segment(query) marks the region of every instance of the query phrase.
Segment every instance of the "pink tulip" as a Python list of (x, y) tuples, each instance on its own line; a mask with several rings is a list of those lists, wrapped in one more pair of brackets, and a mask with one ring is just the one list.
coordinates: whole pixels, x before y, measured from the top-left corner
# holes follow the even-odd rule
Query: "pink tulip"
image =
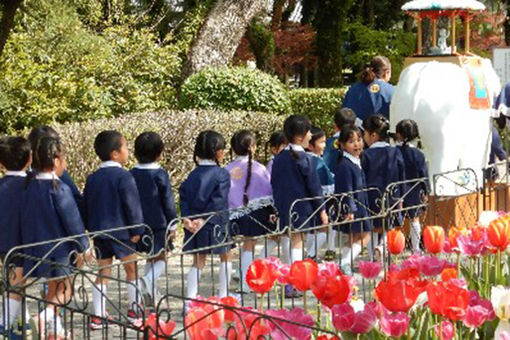
[(288, 284), (289, 284), (290, 266), (289, 264), (284, 264), (279, 268), (279, 272), (280, 274), (277, 279), (278, 283), (283, 284), (281, 285)]
[(455, 334), (455, 330), (452, 323), (449, 321), (444, 321), (439, 325), (434, 326), (434, 329), (436, 334), (439, 338), (441, 340), (450, 340), (454, 338)]
[(355, 316), (354, 321), (349, 331), (356, 334), (364, 334), (370, 332), (375, 325), (377, 321), (377, 315), (369, 305), (365, 305), (364, 310), (356, 313)]
[(498, 340), (510, 340), (510, 332), (501, 332)]
[(380, 321), (381, 330), (388, 336), (396, 338), (400, 337), (406, 333), (410, 321), (410, 317), (405, 313), (401, 312), (395, 313), (391, 313), (384, 311), (382, 317)]
[(319, 264), (319, 276), (324, 276), (322, 275), (331, 276), (335, 276), (342, 275), (342, 273), (338, 264), (333, 262), (324, 262)]
[(419, 270), (419, 266), (421, 261), (422, 256), (418, 254), (414, 254), (412, 255), (402, 262), (401, 268), (403, 269), (407, 269), (412, 268)]
[(486, 237), (484, 237), (478, 240), (474, 240), (471, 236), (462, 235), (457, 238), (457, 242), (460, 253), (468, 256), (475, 257), (480, 255), (483, 253), (485, 246), (487, 242)]
[(359, 271), (360, 273), (365, 279), (372, 280), (377, 278), (382, 269), (382, 263), (378, 262), (374, 262), (362, 261), (360, 259), (359, 264)]
[(442, 260), (435, 256), (422, 256), (419, 261), (418, 265), (421, 273), (426, 276), (435, 276), (440, 275), (445, 266), (447, 262), (446, 260)]
[(474, 329), (480, 327), (488, 319), (489, 313), (484, 307), (478, 305), (476, 306), (468, 306), (465, 312), (465, 314), (462, 320), (467, 327)]
[(484, 308), (486, 310), (487, 314), (487, 320), (490, 321), (494, 320), (496, 317), (491, 301), (487, 299), (482, 299), (477, 291), (473, 290), (469, 292), (470, 294), (469, 306), (480, 306)]
[(454, 252), (454, 248), (453, 250), (452, 248), (448, 239), (449, 238), (445, 238), (444, 249), (443, 247), (443, 252), (449, 254)]
[(355, 313), (353, 308), (348, 302), (343, 304), (337, 305), (332, 308), (333, 320), (333, 324), (338, 331), (343, 332), (348, 331), (355, 334), (361, 334), (368, 333), (373, 328), (377, 321), (377, 315), (370, 305), (365, 305), (364, 310)]
[[(303, 327), (281, 321), (275, 321), (279, 328), (272, 322), (267, 323), (271, 331), (270, 335), (271, 339), (282, 340), (290, 338), (293, 339), (311, 339), (312, 330), (309, 328)], [(291, 310), (268, 310), (264, 313), (270, 316), (292, 321), (293, 322), (311, 327), (314, 325), (314, 320), (312, 316), (305, 314), (303, 309), (299, 308), (295, 308)]]

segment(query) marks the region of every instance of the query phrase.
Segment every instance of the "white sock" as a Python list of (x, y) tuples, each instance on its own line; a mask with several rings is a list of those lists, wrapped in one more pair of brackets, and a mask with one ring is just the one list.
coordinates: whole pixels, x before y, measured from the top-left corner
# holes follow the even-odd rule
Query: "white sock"
[(374, 235), (376, 235), (375, 233), (371, 233), (367, 244), (367, 249), (370, 261), (373, 261), (374, 257), (374, 246), (375, 244)]
[(246, 282), (246, 274), (248, 270), (248, 268), (251, 264), (253, 261), (253, 252), (251, 251), (243, 251), (241, 257), (241, 279), (243, 291), (248, 291), (249, 287)]
[(145, 275), (147, 275), (152, 268), (153, 264), (152, 262), (147, 261), (144, 268), (145, 268)]
[(227, 296), (228, 294), (228, 289), (230, 285), (232, 266), (232, 262), (222, 262), (221, 261), (219, 271), (220, 269), (219, 276), (219, 292), (218, 296), (219, 298), (223, 298)]
[(292, 262), (292, 263), (296, 261), (301, 261), (302, 259), (303, 252), (301, 248), (292, 248), (291, 252)]
[(156, 261), (158, 262), (153, 263), (151, 267), (148, 272), (146, 272), (145, 278), (148, 283), (149, 283), (149, 287), (146, 287), (150, 290), (154, 289), (156, 288), (152, 286), (155, 284), (153, 283), (158, 281), (156, 280), (161, 276), (165, 269), (165, 261), (161, 260)]
[(275, 240), (271, 239), (268, 239), (266, 242), (264, 250), (262, 252), (259, 257), (261, 258), (265, 258), (271, 256), (271, 255), (274, 251), (277, 248), (278, 244)]
[(343, 255), (341, 262), (342, 265), (347, 264), (351, 264), (351, 259), (353, 263), (354, 261), (361, 252), (362, 250), (362, 245), (356, 242), (354, 243), (353, 243), (351, 248), (346, 252), (345, 257)]
[(55, 322), (56, 324), (56, 330), (57, 334), (65, 334), (65, 331), (63, 326), (61, 317), (57, 314)]
[(348, 252), (350, 252), (350, 248), (348, 247), (343, 247), (341, 250), (341, 257), (342, 259), (346, 257)]
[(314, 245), (315, 239), (315, 233), (307, 233), (305, 244), (305, 249), (308, 251), (310, 251)]
[(327, 233), (323, 232), (320, 232), (316, 234), (316, 240), (313, 240), (312, 245), (308, 253), (309, 258), (310, 257), (315, 257), (320, 250), (326, 242), (327, 240)]
[(282, 237), (281, 242), (281, 247), (282, 251), (281, 252), (281, 257), (282, 263), (289, 264), (291, 263), (290, 256), (290, 238), (288, 237)]
[(198, 286), (201, 272), (200, 271), (197, 267), (191, 267), (188, 273), (187, 278), (187, 297), (190, 298), (196, 298), (198, 294)]
[(9, 329), (11, 325), (13, 325), (17, 320), (19, 313), (20, 315), (21, 309), (21, 301), (16, 300), (11, 298), (10, 297), (5, 305), (4, 303), (4, 308), (2, 320), (0, 320), (0, 323), (5, 326), (5, 329)]
[(338, 236), (337, 235), (337, 231), (331, 228), (330, 229), (328, 235), (328, 250), (331, 251), (335, 251), (336, 247), (336, 240)]
[(420, 251), (420, 244), (421, 226), (419, 221), (413, 221), (411, 224), (411, 231), (410, 229), (412, 247), (413, 249), (413, 253), (416, 253)]
[(39, 318), (44, 325), (49, 324), (49, 326), (53, 328), (52, 320), (53, 322), (55, 317), (53, 307), (48, 307), (39, 313)]
[(387, 231), (385, 231), (380, 235), (379, 236), (379, 245), (386, 245), (387, 243)]
[(129, 303), (129, 305), (128, 309), (132, 309), (136, 311), (138, 309), (137, 305), (140, 304), (141, 300), (141, 295), (138, 291), (137, 288), (139, 285), (138, 280), (134, 280), (132, 281), (128, 281), (126, 287), (127, 285), (127, 291)]
[(92, 288), (93, 305), (94, 309), (94, 314), (99, 317), (106, 317), (106, 302), (107, 286), (102, 284), (94, 284)]

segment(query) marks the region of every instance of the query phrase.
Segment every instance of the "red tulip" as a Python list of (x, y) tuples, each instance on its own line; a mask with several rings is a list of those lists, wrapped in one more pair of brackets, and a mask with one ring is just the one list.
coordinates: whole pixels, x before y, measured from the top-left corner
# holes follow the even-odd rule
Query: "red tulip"
[(503, 252), (507, 247), (510, 241), (510, 225), (506, 219), (500, 218), (490, 223), (487, 229), (487, 234), (490, 244), (497, 249)]
[(376, 279), (381, 271), (382, 269), (382, 264), (381, 262), (377, 262), (361, 261), (360, 259), (359, 264), (359, 271), (363, 278), (368, 279)]
[(318, 274), (318, 266), (316, 262), (310, 259), (302, 261), (296, 261), (292, 264), (289, 275), (289, 282), (298, 290), (303, 292), (309, 290), (312, 284), (317, 280)]
[[(239, 303), (237, 299), (231, 296), (228, 296), (221, 299), (221, 303), (225, 305), (225, 306), (234, 307), (239, 307)], [(238, 321), (234, 312), (229, 310), (230, 309), (225, 308), (224, 312), (225, 314), (225, 320), (227, 323), (231, 323), (235, 321)]]
[(393, 255), (397, 255), (399, 254), (404, 250), (405, 246), (405, 237), (401, 230), (394, 229), (389, 231), (388, 230), (387, 237), (388, 251)]
[(393, 312), (408, 312), (409, 310), (415, 303), (417, 298), (425, 289), (427, 282), (419, 280), (419, 271), (413, 268), (401, 270), (400, 272), (389, 272), (387, 278), (379, 283), (375, 290), (376, 299), (381, 302), (384, 307)]
[(464, 235), (464, 236), (468, 235), (468, 230), (465, 228), (451, 227), (448, 231), (448, 239), (450, 247), (454, 250), (458, 250), (458, 245), (457, 241), (458, 237)]
[(470, 295), (468, 290), (461, 287), (458, 284), (454, 279), (447, 282), (442, 281), (440, 282), (430, 282), (426, 289), (429, 303), (429, 307), (432, 313), (446, 317), (453, 321), (461, 320), (464, 315), (469, 303), (469, 299)]
[(157, 316), (155, 313), (151, 313), (147, 319), (145, 327), (148, 328), (149, 336), (149, 340), (156, 340), (165, 339), (170, 337), (176, 326), (175, 322), (171, 320), (167, 322), (165, 322), (160, 318), (157, 323)]
[(349, 299), (351, 291), (351, 286), (349, 281), (349, 277), (342, 275), (320, 275), (317, 279), (312, 285), (312, 290), (314, 294), (321, 303), (326, 306), (330, 308), (335, 305), (344, 303)]
[(400, 312), (398, 313), (391, 314), (385, 311), (380, 321), (381, 330), (382, 330), (384, 334), (393, 338), (398, 338), (402, 336), (406, 333), (410, 321), (410, 317), (405, 313)]
[(435, 254), (441, 253), (443, 250), (445, 242), (445, 233), (443, 228), (439, 226), (426, 226), (423, 232), (423, 239), (426, 250), (430, 253)]
[(275, 281), (277, 278), (277, 274), (274, 266), (270, 262), (265, 259), (258, 259), (253, 262), (249, 267), (246, 276), (246, 281), (250, 288), (255, 292), (261, 294), (269, 292), (273, 286)]

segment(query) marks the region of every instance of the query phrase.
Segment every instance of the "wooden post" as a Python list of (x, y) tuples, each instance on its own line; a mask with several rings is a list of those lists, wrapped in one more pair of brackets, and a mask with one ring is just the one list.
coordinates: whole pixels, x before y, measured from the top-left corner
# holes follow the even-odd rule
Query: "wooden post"
[(455, 13), (451, 15), (451, 53), (452, 55), (456, 53), (456, 45), (455, 47), (456, 39), (456, 22), (455, 17), (456, 17)]
[(417, 19), (417, 55), (422, 55), (422, 27), (421, 22), (422, 24), (422, 18), (418, 16)]
[(465, 18), (465, 53), (466, 55), (469, 54), (470, 50), (470, 22), (471, 18), (468, 13)]
[(437, 47), (437, 20), (438, 19), (434, 18), (432, 20), (432, 47)]

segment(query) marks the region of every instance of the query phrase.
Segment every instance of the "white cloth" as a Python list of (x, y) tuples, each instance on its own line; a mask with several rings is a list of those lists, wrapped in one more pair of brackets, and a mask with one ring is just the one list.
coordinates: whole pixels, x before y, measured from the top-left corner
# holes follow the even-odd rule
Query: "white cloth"
[(300, 145), (289, 143), (291, 144), (288, 144), (285, 148), (285, 150), (290, 150), (292, 147), (292, 150), (296, 151), (300, 151), (305, 152), (304, 148)]
[(199, 159), (198, 165), (201, 166), (217, 166), (217, 163), (215, 161), (207, 159)]
[(187, 278), (187, 297), (190, 298), (196, 298), (198, 293), (198, 286), (200, 278), (201, 272), (197, 267), (191, 267), (188, 273)]
[(356, 165), (361, 169), (361, 162), (360, 158), (354, 156), (347, 152), (345, 152), (344, 151), (343, 156), (348, 159)]
[(145, 170), (156, 170), (161, 168), (161, 167), (158, 163), (154, 162), (150, 163), (139, 163), (134, 166), (134, 168)]
[(106, 161), (101, 163), (99, 166), (101, 168), (113, 167), (117, 167), (122, 168), (122, 165), (119, 163), (115, 161), (113, 161), (109, 160), (111, 161)]
[(27, 176), (26, 171), (6, 171), (5, 174), (5, 176), (12, 176), (21, 177), (25, 177)]

